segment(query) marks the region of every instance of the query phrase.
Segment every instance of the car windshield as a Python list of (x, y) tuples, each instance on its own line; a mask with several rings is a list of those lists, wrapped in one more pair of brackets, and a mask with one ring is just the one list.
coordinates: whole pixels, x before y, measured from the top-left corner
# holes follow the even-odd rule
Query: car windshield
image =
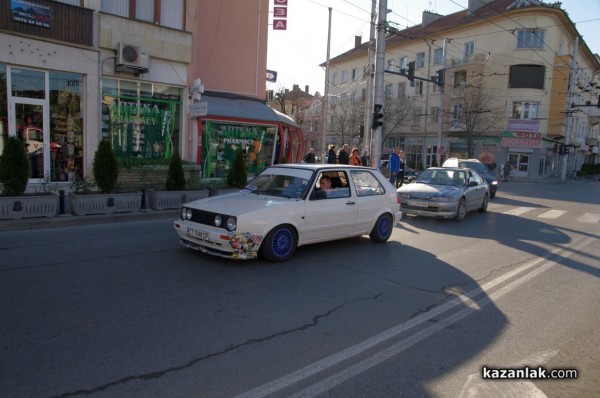
[(245, 188), (253, 193), (274, 196), (290, 198), (298, 198), (303, 197), (306, 191), (313, 174), (312, 170), (304, 170), (284, 168), (278, 168), (276, 167), (267, 169), (253, 179)]
[(466, 175), (464, 171), (447, 169), (427, 169), (417, 178), (415, 182), (420, 183), (432, 185), (460, 186), (464, 186), (465, 182)]
[(460, 167), (467, 167), (472, 169), (476, 171), (477, 173), (482, 174), (489, 174), (490, 172), (488, 168), (484, 164), (476, 162), (460, 162)]

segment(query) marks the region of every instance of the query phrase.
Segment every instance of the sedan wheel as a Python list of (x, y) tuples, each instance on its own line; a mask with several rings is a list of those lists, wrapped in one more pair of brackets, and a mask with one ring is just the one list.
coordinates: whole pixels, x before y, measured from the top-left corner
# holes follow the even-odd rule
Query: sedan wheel
[(477, 210), (481, 213), (485, 213), (487, 210), (489, 201), (487, 193), (485, 196), (484, 194), (484, 198), (482, 204), (482, 206)]
[(389, 238), (393, 230), (393, 218), (390, 214), (386, 213), (381, 215), (376, 222), (369, 236), (373, 242), (380, 243), (386, 242)]
[(285, 261), (292, 257), (297, 246), (297, 239), (295, 230), (290, 225), (282, 225), (271, 230), (262, 243), (260, 249), (261, 256), (265, 259), (272, 262), (280, 262)]
[(465, 198), (461, 198), (459, 201), (457, 211), (455, 216), (455, 220), (457, 221), (461, 221), (465, 218), (467, 210), (466, 207), (466, 202)]

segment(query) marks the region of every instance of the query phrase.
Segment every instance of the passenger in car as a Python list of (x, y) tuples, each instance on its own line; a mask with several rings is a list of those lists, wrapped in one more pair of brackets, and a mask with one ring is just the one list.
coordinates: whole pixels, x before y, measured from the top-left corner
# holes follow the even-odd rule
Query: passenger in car
[(320, 190), (331, 190), (331, 178), (328, 176), (325, 175), (320, 178)]

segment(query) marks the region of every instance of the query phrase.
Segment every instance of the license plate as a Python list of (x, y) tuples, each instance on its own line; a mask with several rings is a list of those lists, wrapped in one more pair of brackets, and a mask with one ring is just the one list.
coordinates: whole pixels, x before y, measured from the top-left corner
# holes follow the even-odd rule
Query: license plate
[(203, 240), (208, 240), (209, 235), (208, 232), (199, 230), (192, 228), (188, 228), (187, 232), (188, 236), (198, 239)]
[(427, 207), (430, 205), (426, 202), (420, 201), (409, 200), (408, 203), (408, 205), (412, 206), (421, 207)]

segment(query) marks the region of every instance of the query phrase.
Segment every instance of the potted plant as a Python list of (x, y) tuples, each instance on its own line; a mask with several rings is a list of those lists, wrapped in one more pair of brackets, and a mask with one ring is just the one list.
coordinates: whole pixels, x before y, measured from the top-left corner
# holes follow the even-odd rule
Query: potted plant
[(16, 219), (36, 217), (52, 217), (57, 215), (59, 204), (59, 197), (51, 193), (35, 194), (25, 194), (29, 176), (29, 161), (26, 149), (22, 142), (17, 137), (9, 137), (3, 149), (0, 159), (0, 182), (2, 185), (2, 196), (0, 196), (0, 219)]
[(70, 194), (71, 210), (75, 215), (106, 214), (140, 211), (142, 196), (141, 192), (125, 193), (116, 193), (117, 180), (119, 171), (116, 157), (111, 144), (109, 140), (101, 140), (94, 156), (93, 166), (94, 182), (100, 191), (100, 193), (93, 192), (90, 188), (91, 182), (87, 179), (79, 180), (77, 184), (72, 185), (73, 190)]
[(181, 158), (178, 151), (176, 150), (170, 160), (166, 179), (164, 191), (150, 190), (148, 193), (151, 208), (157, 210), (174, 209), (179, 208), (182, 204), (208, 196), (208, 190), (186, 190), (186, 181)]

